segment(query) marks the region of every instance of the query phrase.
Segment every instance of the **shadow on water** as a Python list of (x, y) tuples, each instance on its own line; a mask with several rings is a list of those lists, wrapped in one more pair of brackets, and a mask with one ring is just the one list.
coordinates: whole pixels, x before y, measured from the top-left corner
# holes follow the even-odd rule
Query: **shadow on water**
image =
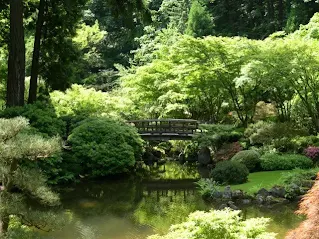
[[(208, 210), (213, 207), (217, 208), (219, 206), (206, 203), (202, 200), (195, 187), (194, 178), (189, 179), (171, 180), (170, 176), (165, 179), (141, 181), (128, 180), (126, 181), (111, 181), (84, 183), (73, 188), (67, 188), (61, 189), (61, 196), (63, 205), (68, 214), (72, 222), (60, 231), (49, 234), (44, 238), (55, 238), (72, 239), (83, 238), (90, 239), (85, 233), (91, 233), (92, 238), (101, 239), (133, 239), (137, 238), (142, 239), (154, 233), (165, 233), (172, 224), (181, 223), (192, 212), (199, 210)], [(268, 229), (279, 233), (277, 238), (281, 239), (287, 231), (295, 226), (303, 219), (293, 214), (297, 205), (287, 205), (272, 209), (254, 206), (247, 206), (242, 208), (243, 216), (248, 218), (251, 217), (269, 217), (273, 219)]]

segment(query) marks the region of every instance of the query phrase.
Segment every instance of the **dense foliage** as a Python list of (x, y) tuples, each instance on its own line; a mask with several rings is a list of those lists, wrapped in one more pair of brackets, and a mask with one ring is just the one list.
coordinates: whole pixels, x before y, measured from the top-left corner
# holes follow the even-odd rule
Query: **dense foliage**
[(286, 190), (286, 194), (285, 197), (288, 198), (294, 198), (305, 192), (300, 191), (296, 190), (296, 187), (298, 187), (304, 191), (308, 191), (312, 186), (313, 184), (313, 180), (315, 179), (318, 172), (318, 168), (312, 168), (314, 169), (305, 170), (299, 169), (295, 169), (290, 172), (285, 173), (282, 177), (281, 179), (284, 186)]
[(254, 218), (243, 220), (239, 215), (241, 211), (233, 211), (229, 209), (222, 210), (224, 211), (213, 210), (206, 212), (198, 211), (190, 214), (186, 222), (172, 226), (167, 234), (163, 236), (157, 235), (148, 237), (148, 239), (194, 239), (198, 238), (209, 239), (218, 239), (222, 238), (229, 239), (234, 239), (239, 238), (246, 239), (250, 238), (261, 239), (275, 239), (275, 234), (266, 232), (266, 226), (269, 219), (263, 218)]
[(108, 118), (100, 117), (98, 118), (90, 118), (84, 121), (72, 131), (68, 139), (68, 141), (72, 148), (72, 157), (81, 167), (81, 174), (91, 177), (97, 177), (106, 176), (130, 172), (135, 164), (135, 160), (141, 158), (142, 148), (142, 141), (136, 130), (132, 127), (125, 124), (125, 123), (110, 119)]
[(253, 150), (245, 150), (239, 152), (230, 159), (233, 161), (235, 161), (243, 164), (248, 168), (249, 172), (251, 172), (258, 171), (260, 168), (260, 155), (257, 151)]
[(240, 184), (246, 182), (248, 177), (249, 171), (245, 165), (235, 161), (224, 161), (216, 164), (216, 167), (212, 170), (211, 175), (214, 181), (224, 184)]
[[(2, 206), (14, 200), (3, 197), (5, 190), (11, 196), (12, 181), (18, 189), (46, 201), (47, 193), (57, 199), (45, 185), (48, 181), (43, 174), (53, 183), (65, 182), (79, 178), (109, 176), (136, 171), (136, 160), (141, 158), (143, 142), (135, 129), (124, 122), (131, 119), (166, 118), (194, 119), (201, 122), (200, 129), (191, 142), (153, 143), (162, 153), (175, 158), (179, 155), (180, 162), (195, 162), (204, 151), (214, 178), (200, 182), (204, 193), (213, 192), (218, 183), (236, 184), (246, 182), (249, 171), (306, 169), (318, 162), (319, 152), (319, 47), (319, 3), (314, 0), (272, 0), (262, 1), (244, 0), (240, 1), (210, 0), (71, 0), (18, 0), (14, 1), (4, 0), (0, 4), (0, 155), (3, 160), (1, 186), (9, 188), (1, 191), (0, 215), (6, 225), (10, 214), (15, 215), (17, 211), (1, 211)], [(272, 235), (263, 234), (264, 228), (258, 225), (252, 228), (239, 218), (236, 213), (229, 212), (229, 220), (234, 222), (229, 228), (223, 212), (201, 213), (209, 225), (219, 218), (223, 229), (218, 232), (206, 227), (206, 222), (198, 220), (199, 228), (184, 228), (185, 224), (178, 225), (163, 238), (190, 236), (188, 230), (203, 233), (197, 237), (218, 237), (219, 233), (230, 233), (229, 238), (271, 238)], [(294, 171), (286, 180), (285, 184), (300, 186), (310, 174)], [(171, 167), (164, 168), (163, 179), (173, 175), (177, 178), (185, 178), (190, 172), (186, 167), (179, 171)], [(58, 145), (58, 141), (49, 138), (57, 135), (63, 138), (64, 151), (53, 154)], [(40, 171), (39, 181), (29, 175)], [(27, 121), (17, 116), (28, 118), (31, 127), (27, 127)], [(193, 223), (197, 216), (190, 216), (189, 223)], [(44, 157), (50, 160), (25, 160)], [(166, 161), (157, 161), (157, 167)], [(15, 164), (11, 173), (10, 162)]]
[(54, 214), (43, 212), (34, 208), (30, 210), (30, 206), (27, 202), (30, 197), (35, 199), (43, 205), (54, 206), (59, 204), (59, 198), (57, 194), (52, 191), (46, 184), (46, 177), (38, 170), (24, 167), (23, 163), (29, 161), (44, 160), (52, 154), (60, 149), (59, 141), (57, 138), (45, 139), (38, 135), (28, 132), (28, 121), (24, 118), (19, 117), (11, 119), (0, 119), (0, 165), (2, 181), (2, 187), (0, 195), (1, 201), (1, 208), (0, 212), (1, 218), (1, 232), (6, 233), (13, 215), (17, 217), (21, 223), (29, 226), (44, 227), (49, 226), (51, 221), (56, 224)]
[(29, 120), (31, 126), (35, 128), (38, 132), (52, 137), (57, 135), (61, 136), (65, 136), (65, 124), (62, 119), (58, 118), (56, 113), (54, 107), (47, 102), (40, 102), (40, 101), (33, 104), (29, 104), (22, 107), (14, 107), (8, 108), (3, 111), (0, 111), (0, 117), (5, 118), (13, 118), (19, 116), (23, 116)]
[(297, 168), (305, 169), (310, 168), (314, 165), (313, 164), (312, 160), (307, 157), (303, 155), (291, 154), (284, 154), (268, 153), (266, 154), (261, 156), (261, 168), (266, 171), (277, 170), (289, 170)]

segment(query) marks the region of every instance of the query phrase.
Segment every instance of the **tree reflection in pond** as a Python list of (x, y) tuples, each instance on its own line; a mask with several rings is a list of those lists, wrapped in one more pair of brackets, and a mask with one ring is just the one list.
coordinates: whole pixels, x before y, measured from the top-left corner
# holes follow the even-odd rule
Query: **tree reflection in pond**
[(148, 225), (155, 229), (156, 233), (162, 233), (166, 232), (170, 225), (179, 223), (183, 221), (191, 212), (198, 210), (205, 210), (209, 208), (203, 201), (199, 195), (194, 190), (188, 189), (190, 190), (185, 189), (183, 190), (157, 190), (147, 194), (139, 204), (134, 213), (134, 218), (138, 224)]

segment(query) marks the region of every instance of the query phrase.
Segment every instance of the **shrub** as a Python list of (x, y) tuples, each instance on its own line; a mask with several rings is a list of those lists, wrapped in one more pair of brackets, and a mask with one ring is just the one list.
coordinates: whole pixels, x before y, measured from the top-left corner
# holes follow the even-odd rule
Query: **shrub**
[(243, 164), (247, 167), (250, 172), (258, 171), (260, 167), (260, 155), (257, 151), (253, 150), (246, 150), (238, 152), (235, 156), (233, 156), (231, 160), (234, 161), (236, 161)]
[(125, 123), (102, 117), (97, 118), (93, 118), (85, 120), (77, 127), (73, 130), (68, 140), (72, 147), (73, 158), (80, 164), (83, 169), (83, 173), (87, 174), (91, 177), (95, 177), (119, 174), (120, 173), (127, 173), (135, 165), (135, 158), (140, 157), (142, 152), (142, 141), (135, 128), (131, 127)]
[(308, 169), (310, 170), (295, 169), (293, 170), (284, 174), (281, 179), (283, 186), (285, 187), (286, 193), (285, 197), (288, 198), (294, 198), (299, 195), (302, 194), (299, 189), (296, 192), (296, 187), (305, 191), (309, 190), (313, 184), (313, 180), (316, 178), (316, 174), (317, 174), (319, 170), (318, 168)]
[(215, 193), (219, 191), (219, 184), (212, 179), (207, 178), (203, 178), (196, 182), (196, 184), (199, 189), (199, 193), (203, 196), (205, 197), (208, 196), (212, 197)]
[(270, 144), (272, 143), (274, 139), (280, 139), (284, 137), (290, 138), (298, 136), (305, 136), (308, 134), (306, 130), (295, 125), (294, 124), (285, 122), (286, 123), (278, 123), (259, 121), (259, 122), (249, 125), (247, 129), (245, 131), (244, 135), (249, 138), (251, 144), (254, 145), (261, 145)]
[(238, 162), (230, 161), (225, 161), (221, 162), (220, 161), (212, 171), (211, 175), (214, 180), (219, 183), (232, 184), (240, 184), (246, 182), (248, 178), (249, 172), (249, 171), (246, 166)]
[(60, 136), (64, 135), (65, 131), (65, 124), (62, 120), (58, 118), (53, 107), (49, 103), (43, 102), (35, 102), (37, 103), (25, 105), (24, 107), (14, 107), (8, 108), (1, 112), (0, 113), (0, 117), (5, 118), (13, 118), (18, 116), (22, 116), (29, 119), (30, 125), (36, 129), (39, 133), (45, 134), (51, 137), (52, 136), (60, 135)]
[(231, 159), (234, 155), (242, 150), (242, 147), (239, 142), (236, 142), (232, 143), (228, 143), (223, 145), (214, 155), (214, 161), (217, 162), (223, 161)]
[[(307, 216), (307, 219), (299, 225), (299, 227), (294, 230), (289, 232), (285, 238), (286, 239), (302, 239), (319, 238), (319, 232), (318, 228), (319, 222), (319, 216), (318, 212), (319, 208), (319, 182), (318, 177), (314, 185), (311, 189), (305, 196), (302, 200), (299, 210), (297, 211), (299, 214), (303, 214)], [(319, 178), (319, 173), (318, 176)]]
[(314, 165), (313, 164), (312, 160), (303, 155), (293, 154), (282, 154), (282, 155), (274, 153), (267, 153), (261, 157), (261, 165), (262, 169), (266, 171), (281, 170), (289, 170), (297, 168), (305, 169), (310, 168)]
[(305, 148), (306, 148), (311, 145), (315, 145), (319, 142), (319, 138), (316, 136), (310, 135), (312, 136), (299, 136), (291, 138), (285, 137), (279, 138), (272, 141), (273, 146), (279, 151), (282, 152), (288, 152), (303, 153)]
[(199, 238), (204, 239), (233, 239), (237, 238), (246, 239), (275, 239), (275, 234), (266, 232), (266, 229), (269, 219), (265, 218), (252, 218), (244, 220), (240, 215), (242, 211), (233, 211), (229, 209), (223, 210), (212, 210), (208, 212), (198, 211), (190, 214), (187, 219), (186, 222), (172, 226), (167, 234), (163, 236), (157, 235), (149, 236), (148, 239), (195, 239)]
[(235, 125), (231, 125), (213, 124), (215, 125), (207, 124), (203, 124), (199, 126), (200, 128), (203, 132), (195, 136), (195, 141), (197, 141), (198, 142), (200, 147), (211, 147), (215, 150), (219, 149), (222, 145), (226, 143), (230, 143), (238, 141), (243, 135), (243, 130), (238, 128), (237, 129)]
[(307, 157), (313, 160), (313, 162), (317, 162), (319, 158), (319, 147), (318, 147), (310, 146), (312, 147), (308, 147), (307, 150), (306, 148), (304, 152)]

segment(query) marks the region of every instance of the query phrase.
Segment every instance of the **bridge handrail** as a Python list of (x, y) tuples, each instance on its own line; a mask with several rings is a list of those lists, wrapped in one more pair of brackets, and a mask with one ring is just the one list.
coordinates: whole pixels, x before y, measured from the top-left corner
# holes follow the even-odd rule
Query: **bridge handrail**
[(185, 122), (194, 123), (198, 123), (198, 121), (197, 120), (189, 119), (145, 119), (143, 120), (131, 120), (127, 121), (130, 123), (141, 122)]

